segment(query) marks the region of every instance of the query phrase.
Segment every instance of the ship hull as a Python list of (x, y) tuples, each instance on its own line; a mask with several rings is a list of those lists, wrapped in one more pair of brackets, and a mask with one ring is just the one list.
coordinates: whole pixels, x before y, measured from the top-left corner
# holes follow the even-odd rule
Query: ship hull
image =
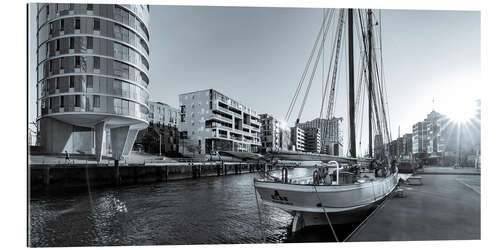
[(324, 213), (328, 214), (331, 224), (346, 224), (359, 221), (366, 216), (368, 211), (378, 202), (387, 197), (394, 189), (398, 182), (398, 174), (393, 172), (390, 176), (359, 184), (337, 185), (315, 185), (293, 184), (259, 181), (255, 180), (255, 187), (264, 204), (280, 208), (294, 216), (292, 231), (295, 232), (307, 226), (329, 224)]

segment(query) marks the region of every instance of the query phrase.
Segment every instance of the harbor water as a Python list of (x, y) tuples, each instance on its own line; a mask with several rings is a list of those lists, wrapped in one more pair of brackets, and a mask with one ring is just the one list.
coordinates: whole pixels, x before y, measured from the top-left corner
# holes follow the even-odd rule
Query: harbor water
[[(218, 244), (302, 242), (335, 242), (329, 226), (310, 228), (295, 234), (291, 233), (292, 216), (279, 209), (259, 203), (261, 216), (260, 220), (253, 185), (253, 178), (259, 175), (256, 173), (174, 181), (164, 183), (146, 184), (93, 190), (90, 186), (86, 191), (72, 192), (39, 192), (30, 194), (29, 221), (29, 245), (34, 247), (138, 245), (193, 244)], [(341, 227), (337, 226), (335, 230), (340, 239), (347, 237), (357, 225), (346, 225)], [(294, 178), (293, 171), (291, 171), (290, 178)]]

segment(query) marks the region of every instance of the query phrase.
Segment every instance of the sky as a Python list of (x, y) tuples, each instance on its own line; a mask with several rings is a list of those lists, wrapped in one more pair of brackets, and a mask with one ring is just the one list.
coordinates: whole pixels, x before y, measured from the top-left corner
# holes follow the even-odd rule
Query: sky
[[(287, 111), (321, 24), (323, 9), (315, 8), (226, 7), (160, 6), (152, 4), (150, 28), (150, 100), (159, 101), (178, 107), (178, 94), (204, 89), (213, 88), (261, 113), (268, 113), (282, 119)], [(400, 126), (401, 135), (411, 132), (413, 124), (424, 119), (433, 109), (444, 113), (452, 111), (457, 103), (467, 103), (479, 98), (480, 70), (480, 11), (381, 10), (374, 10), (382, 29), (382, 52), (392, 137), (396, 138)], [(301, 120), (306, 121), (319, 116), (322, 72), (327, 70), (327, 57), (324, 65), (321, 59)], [(347, 117), (347, 85), (345, 60), (341, 58), (338, 81), (339, 91), (334, 114), (338, 117)], [(35, 85), (36, 71), (30, 70), (31, 77), (29, 107), (29, 121), (36, 120), (36, 90)], [(36, 33), (31, 29), (30, 52), (30, 65), (36, 69)], [(290, 122), (296, 119), (297, 106)], [(32, 21), (32, 27), (36, 27), (36, 22)], [(32, 10), (31, 17), (36, 15)]]

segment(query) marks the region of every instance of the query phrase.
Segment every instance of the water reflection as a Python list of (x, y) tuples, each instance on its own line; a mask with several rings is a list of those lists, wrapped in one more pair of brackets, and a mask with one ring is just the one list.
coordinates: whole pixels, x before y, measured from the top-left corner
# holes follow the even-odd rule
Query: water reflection
[[(258, 243), (263, 241), (261, 231), (264, 235), (266, 242), (293, 242), (311, 241), (311, 236), (320, 237), (320, 241), (334, 241), (329, 230), (325, 232), (322, 228), (316, 231), (293, 235), (290, 233), (292, 218), (289, 214), (276, 208), (260, 204), (261, 214), (261, 224), (259, 218), (253, 185), (253, 179), (258, 174), (244, 174), (224, 177), (206, 178), (109, 189), (93, 190), (89, 193), (68, 193), (32, 194), (30, 202), (30, 238), (31, 246), (78, 246), (184, 244)], [(292, 176), (298, 172), (290, 171)]]

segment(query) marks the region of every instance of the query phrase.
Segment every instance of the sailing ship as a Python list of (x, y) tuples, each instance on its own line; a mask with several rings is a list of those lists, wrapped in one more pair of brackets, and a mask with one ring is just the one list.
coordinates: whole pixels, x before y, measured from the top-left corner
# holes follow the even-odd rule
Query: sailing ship
[[(272, 171), (264, 171), (261, 176), (254, 179), (255, 192), (264, 204), (282, 209), (293, 216), (292, 232), (296, 232), (308, 226), (329, 224), (334, 233), (332, 225), (339, 224), (346, 224), (361, 220), (373, 206), (388, 197), (398, 184), (398, 171), (387, 150), (382, 149), (374, 158), (372, 141), (374, 128), (381, 137), (390, 142), (390, 134), (387, 119), (387, 103), (383, 100), (386, 96), (384, 92), (382, 62), (375, 59), (376, 54), (381, 55), (381, 39), (377, 46), (379, 50), (375, 49), (374, 26), (380, 26), (380, 20), (373, 24), (373, 10), (362, 10), (342, 9), (337, 11), (338, 20), (332, 48), (326, 86), (324, 89), (320, 117), (322, 116), (326, 93), (330, 93), (327, 105), (326, 119), (332, 119), (334, 109), (337, 73), (345, 24), (344, 20), (347, 12), (349, 105), (349, 157), (343, 157), (321, 154), (312, 154), (296, 152), (271, 152), (266, 155), (272, 162)], [(368, 107), (369, 153), (364, 159), (356, 155), (356, 108), (360, 109), (359, 101), (361, 90), (368, 95)], [(317, 55), (311, 75), (311, 80), (326, 42), (325, 37), (329, 30), (336, 10), (330, 9), (324, 12), (323, 22), (307, 64), (298, 87), (299, 92), (314, 54)], [(360, 75), (357, 96), (355, 98), (354, 59), (354, 21), (355, 15), (359, 20), (357, 24), (360, 47)], [(300, 168), (305, 168), (308, 175), (290, 177), (288, 172)], [(298, 126), (303, 108), (310, 86), (308, 86), (296, 123)], [(298, 95), (297, 91), (287, 114), (288, 118)], [(319, 37), (324, 37), (319, 44)]]

